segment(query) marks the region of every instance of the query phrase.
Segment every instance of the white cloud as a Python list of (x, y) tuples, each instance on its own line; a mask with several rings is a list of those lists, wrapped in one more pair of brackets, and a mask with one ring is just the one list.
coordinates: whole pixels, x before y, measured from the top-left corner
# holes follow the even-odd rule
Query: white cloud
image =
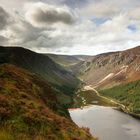
[(128, 16), (131, 16), (129, 17), (136, 20), (140, 20), (140, 6), (138, 7), (134, 8), (136, 9), (131, 10), (128, 12)]
[[(14, 10), (12, 14), (11, 10), (7, 10), (11, 7), (9, 5), (6, 12), (9, 16), (8, 11), (13, 18), (13, 22), (9, 24), (4, 30), (0, 31), (0, 44), (18, 45), (40, 52), (45, 52), (69, 54), (96, 54), (110, 51), (123, 50), (140, 44), (140, 28), (139, 5), (138, 0), (131, 1), (131, 0), (120, 1), (116, 0), (107, 0), (109, 1), (101, 0), (84, 0), (84, 3), (88, 3), (84, 6), (82, 2), (78, 0), (76, 5), (72, 4), (75, 2), (72, 0), (66, 0), (59, 2), (55, 0), (51, 1), (44, 0), (44, 2), (35, 2), (33, 1), (29, 3), (27, 0), (21, 2), (24, 4), (23, 9), (19, 10), (18, 3), (15, 3), (15, 8), (18, 7), (17, 14)], [(75, 8), (79, 1), (81, 7)], [(97, 23), (94, 19), (95, 17), (100, 20)], [(18, 0), (11, 0), (16, 2)], [(101, 19), (103, 22), (99, 23)]]
[(101, 1), (97, 2), (93, 3), (95, 2), (91, 3), (89, 3), (89, 4), (87, 7), (83, 7), (82, 11), (81, 9), (81, 14), (85, 16), (94, 17), (92, 16), (99, 17), (109, 17), (114, 16), (114, 14), (118, 13), (120, 11), (120, 7), (117, 7), (111, 3), (104, 1), (106, 2), (99, 2)]

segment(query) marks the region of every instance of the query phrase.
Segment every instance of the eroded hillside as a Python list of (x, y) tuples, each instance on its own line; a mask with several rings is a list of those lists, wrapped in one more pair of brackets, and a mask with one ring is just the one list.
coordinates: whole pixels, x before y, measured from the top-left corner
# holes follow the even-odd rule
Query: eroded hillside
[(140, 47), (135, 47), (137, 48), (130, 49), (125, 51), (119, 52), (108, 53), (95, 56), (94, 56), (91, 58), (90, 58), (84, 62), (78, 64), (73, 68), (77, 73), (77, 74), (87, 85), (91, 85), (96, 88), (108, 88), (125, 83), (127, 83), (138, 80), (140, 79)]

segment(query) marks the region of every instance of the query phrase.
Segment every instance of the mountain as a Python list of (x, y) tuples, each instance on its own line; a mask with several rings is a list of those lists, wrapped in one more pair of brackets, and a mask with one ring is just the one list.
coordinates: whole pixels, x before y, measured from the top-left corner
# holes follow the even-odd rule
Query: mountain
[(85, 61), (83, 62), (81, 62), (74, 66), (73, 69), (80, 78), (88, 85), (92, 85), (94, 88), (101, 89), (111, 88), (111, 87), (127, 83), (138, 80), (140, 79), (140, 46), (138, 46), (138, 47), (123, 51), (106, 53), (91, 57)]
[(79, 83), (79, 81), (72, 73), (68, 71), (58, 64), (56, 63), (51, 59), (49, 57), (42, 54), (39, 54), (23, 48), (19, 47), (0, 47), (0, 64), (9, 63), (28, 70), (34, 73), (38, 74), (42, 77), (46, 79), (47, 79), (47, 81), (57, 89), (62, 91), (67, 94), (71, 94), (75, 90)]
[(57, 97), (58, 95), (57, 91), (52, 88), (45, 79), (41, 78), (35, 74), (31, 73), (26, 70), (19, 68), (16, 66), (8, 64), (0, 65), (0, 140), (39, 140), (96, 140), (89, 134), (88, 129), (80, 128), (73, 123), (69, 116), (68, 112), (65, 108), (59, 101)]
[(65, 67), (67, 67), (71, 65), (73, 65), (79, 63), (81, 60), (82, 62), (82, 60), (75, 56), (63, 55), (49, 54), (45, 54), (48, 56), (57, 63)]
[[(64, 55), (50, 54), (44, 54), (50, 57), (53, 61), (64, 67), (69, 71), (74, 72), (73, 70), (73, 67), (81, 62), (85, 61), (86, 59), (90, 57), (91, 56), (83, 55)], [(74, 74), (76, 73), (72, 73)]]

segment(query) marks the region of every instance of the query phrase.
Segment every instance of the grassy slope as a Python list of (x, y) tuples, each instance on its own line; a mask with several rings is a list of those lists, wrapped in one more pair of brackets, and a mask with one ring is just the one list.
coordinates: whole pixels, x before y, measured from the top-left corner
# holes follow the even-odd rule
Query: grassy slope
[(127, 84), (118, 86), (108, 89), (100, 91), (101, 94), (105, 96), (110, 97), (117, 100), (118, 101), (123, 104), (131, 110), (129, 111), (131, 111), (137, 114), (140, 114), (140, 80), (138, 81), (132, 82)]
[(43, 78), (47, 79), (48, 82), (59, 90), (60, 90), (67, 94), (73, 93), (73, 92), (78, 85), (79, 84), (79, 80), (76, 77), (66, 70), (61, 66), (57, 64), (49, 58), (49, 57), (42, 54), (39, 54), (23, 48), (17, 47), (0, 47), (0, 64), (7, 63), (13, 64), (17, 66), (28, 70), (34, 73), (36, 73), (43, 77)]
[(0, 140), (57, 140), (94, 140), (88, 132), (83, 129), (79, 128), (70, 120), (68, 112), (65, 110), (64, 106), (60, 104), (57, 98), (57, 93), (50, 87), (46, 81), (40, 78), (34, 74), (30, 73), (25, 70), (16, 67), (12, 65), (5, 64), (0, 66)]
[[(114, 106), (114, 104), (110, 102), (109, 102), (106, 100), (98, 96), (97, 95), (94, 91), (93, 91), (87, 90), (89, 91), (81, 91), (77, 92), (77, 95), (76, 93), (74, 100), (75, 98), (74, 102), (75, 100), (74, 104), (75, 102), (74, 106), (79, 107), (88, 106), (89, 105), (93, 105), (108, 106)], [(85, 104), (82, 100), (82, 97), (85, 101)]]

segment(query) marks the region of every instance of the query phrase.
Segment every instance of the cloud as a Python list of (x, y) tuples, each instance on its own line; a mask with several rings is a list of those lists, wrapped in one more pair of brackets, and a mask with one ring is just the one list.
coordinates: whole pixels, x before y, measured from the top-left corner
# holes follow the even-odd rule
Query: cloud
[[(62, 2), (60, 3), (65, 4), (73, 8), (79, 8), (84, 6), (88, 4), (89, 2), (90, 1), (92, 0), (60, 0), (59, 2)], [(58, 1), (59, 0), (57, 0), (57, 1)], [(96, 0), (94, 0), (94, 1), (95, 1)]]
[(37, 39), (39, 35), (42, 30), (42, 29), (35, 28), (30, 24), (24, 20), (19, 19), (19, 20), (14, 23), (8, 27), (6, 31), (5, 32), (9, 37), (9, 44), (14, 45), (22, 45), (27, 43), (33, 40), (36, 40)]
[[(0, 44), (19, 45), (33, 50), (39, 52), (46, 52), (66, 54), (96, 54), (111, 51), (123, 50), (140, 44), (140, 24), (139, 9), (140, 5), (138, 0), (127, 0), (123, 1), (113, 0), (104, 1), (106, 0), (72, 0), (40, 0), (43, 2), (37, 2), (30, 0), (30, 4), (27, 0), (23, 0), (22, 3), (24, 6), (20, 10), (21, 2), (18, 7), (18, 0), (12, 0), (15, 4), (15, 9), (12, 14), (12, 9), (9, 5), (5, 12), (11, 20), (12, 17), (14, 22), (7, 22), (1, 27), (0, 36)], [(1, 0), (6, 3), (7, 0)], [(11, 8), (10, 12), (9, 12), (8, 8)]]
[(139, 20), (140, 18), (140, 7), (136, 7), (135, 9), (129, 11), (128, 14), (130, 17), (131, 18), (137, 20)]
[(82, 13), (80, 14), (86, 17), (99, 17), (97, 18), (106, 17), (112, 17), (116, 15), (125, 13), (129, 13), (133, 16), (135, 17), (136, 15), (138, 18), (139, 12), (139, 10), (138, 10), (140, 6), (139, 0), (133, 0), (133, 3), (132, 0), (125, 0), (121, 1), (115, 0), (100, 0), (96, 1), (98, 0), (93, 0), (92, 2), (92, 0), (88, 2), (89, 3), (78, 12)]
[(9, 14), (1, 7), (0, 8), (0, 30), (3, 29), (9, 24), (10, 20)]
[(6, 45), (6, 44), (8, 40), (6, 37), (0, 35), (0, 45)]
[(118, 5), (117, 7), (114, 2), (110, 2), (110, 0), (106, 1), (98, 0), (100, 1), (93, 1), (89, 3), (89, 4), (82, 8), (84, 9), (80, 10), (81, 15), (87, 16), (90, 17), (100, 17), (98, 18), (105, 17), (111, 17), (115, 15), (116, 13), (120, 12), (120, 8), (121, 9)]
[(47, 4), (41, 2), (37, 2), (39, 3), (30, 4), (29, 8), (27, 8), (27, 12), (25, 16), (27, 20), (28, 21), (33, 25), (36, 27), (44, 27), (55, 24), (60, 23), (66, 24), (70, 25), (68, 24), (73, 24), (75, 21), (75, 17), (71, 10), (69, 8), (65, 6), (61, 7), (56, 6)]

